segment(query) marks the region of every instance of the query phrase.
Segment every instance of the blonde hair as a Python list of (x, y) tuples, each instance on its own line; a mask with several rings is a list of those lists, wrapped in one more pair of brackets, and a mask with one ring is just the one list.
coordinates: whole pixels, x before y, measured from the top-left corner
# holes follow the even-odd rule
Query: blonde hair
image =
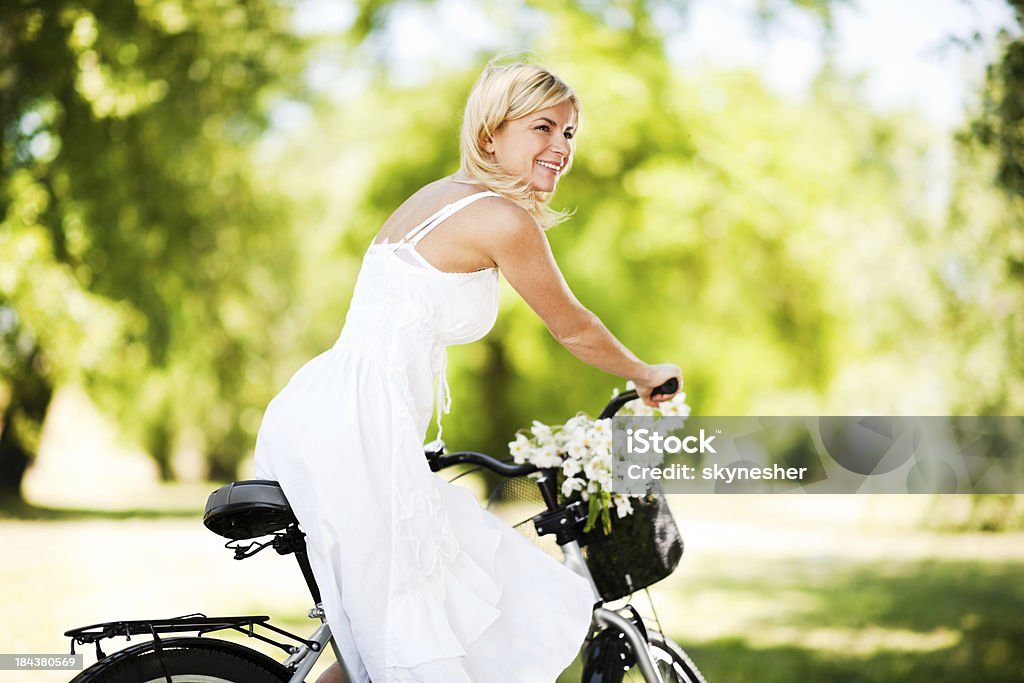
[(528, 210), (543, 228), (548, 228), (566, 219), (571, 212), (556, 212), (548, 206), (553, 194), (535, 190), (529, 180), (508, 174), (496, 164), (484, 146), (507, 121), (519, 119), (539, 110), (558, 105), (567, 101), (573, 106), (575, 133), (580, 127), (580, 103), (573, 89), (547, 68), (537, 64), (519, 62), (499, 64), (492, 61), (486, 67), (469, 94), (460, 134), (460, 170), (475, 183), (479, 183)]

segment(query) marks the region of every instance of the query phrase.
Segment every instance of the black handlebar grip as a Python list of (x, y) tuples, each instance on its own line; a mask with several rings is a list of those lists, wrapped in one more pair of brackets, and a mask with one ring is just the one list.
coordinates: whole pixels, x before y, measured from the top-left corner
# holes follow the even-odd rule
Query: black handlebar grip
[(672, 378), (659, 386), (654, 388), (651, 393), (651, 396), (660, 395), (667, 395), (677, 393), (679, 386), (677, 378)]

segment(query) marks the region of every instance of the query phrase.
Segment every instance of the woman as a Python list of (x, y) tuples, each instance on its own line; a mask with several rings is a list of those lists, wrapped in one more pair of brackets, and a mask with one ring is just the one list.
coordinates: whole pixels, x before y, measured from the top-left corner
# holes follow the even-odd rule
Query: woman
[[(672, 395), (650, 396), (652, 389), (681, 373), (675, 365), (648, 365), (635, 358), (570, 292), (554, 260), (543, 230), (560, 217), (546, 206), (561, 176), (569, 169), (580, 111), (577, 97), (565, 83), (541, 66), (520, 63), (488, 66), (470, 93), (461, 134), (461, 165), (458, 173), (427, 185), (410, 197), (385, 223), (365, 256), (342, 333), (334, 347), (306, 364), (270, 404), (259, 433), (255, 455), (257, 476), (279, 481), (307, 535), (313, 572), (323, 595), (325, 612), (353, 681), (360, 683), (551, 683), (572, 660), (586, 634), (595, 597), (586, 582), (532, 546), (509, 527), (481, 509), (470, 493), (430, 473), (423, 455), (423, 442), (433, 407), (439, 424), (449, 406), (445, 346), (480, 339), (496, 318), (499, 271), (569, 351), (594, 367), (633, 380), (648, 404), (670, 399)], [(320, 681), (346, 680), (335, 664)]]

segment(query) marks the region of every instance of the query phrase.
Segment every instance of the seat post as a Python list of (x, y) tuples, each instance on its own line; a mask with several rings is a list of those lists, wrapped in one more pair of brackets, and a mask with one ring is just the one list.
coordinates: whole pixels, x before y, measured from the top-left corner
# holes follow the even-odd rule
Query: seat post
[(314, 577), (305, 547), (295, 552), (296, 558), (315, 604), (319, 605), (322, 601), (319, 589)]
[(274, 544), (279, 554), (294, 553), (299, 566), (315, 604), (319, 605), (322, 601), (321, 595), (310, 565), (304, 533), (300, 530), (296, 524), (291, 524)]

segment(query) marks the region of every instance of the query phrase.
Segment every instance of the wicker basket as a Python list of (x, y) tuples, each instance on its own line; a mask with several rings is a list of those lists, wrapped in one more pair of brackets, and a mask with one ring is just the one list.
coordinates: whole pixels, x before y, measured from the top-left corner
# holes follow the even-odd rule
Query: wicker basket
[(607, 601), (616, 600), (653, 584), (671, 574), (678, 564), (683, 553), (683, 541), (663, 494), (654, 493), (631, 499), (633, 513), (620, 519), (612, 512), (612, 532), (606, 535), (599, 523), (581, 539), (585, 559), (602, 598)]

